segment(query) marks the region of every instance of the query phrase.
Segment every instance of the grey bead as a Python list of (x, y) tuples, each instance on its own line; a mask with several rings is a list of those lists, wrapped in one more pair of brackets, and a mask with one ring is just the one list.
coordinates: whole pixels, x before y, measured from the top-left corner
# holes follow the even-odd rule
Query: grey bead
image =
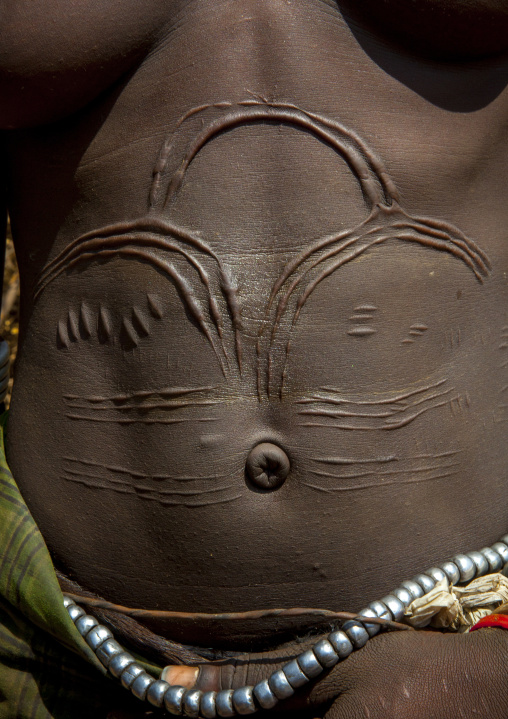
[(67, 610), (69, 615), (73, 622), (75, 622), (81, 617), (85, 615), (85, 611), (82, 608), (75, 604), (71, 605), (70, 604)]
[(141, 700), (145, 700), (149, 687), (156, 681), (148, 673), (144, 672), (138, 676), (131, 685), (130, 688), (133, 695), (137, 698)]
[(95, 652), (97, 657), (106, 668), (109, 664), (113, 657), (118, 655), (122, 653), (123, 649), (115, 640), (111, 639), (104, 642)]
[(85, 615), (77, 619), (75, 624), (80, 634), (84, 637), (94, 628), (98, 626), (98, 622), (95, 618), (88, 615)]
[[(369, 637), (372, 637), (379, 633), (381, 628), (379, 624), (368, 623), (361, 621), (362, 624), (369, 635)], [(359, 613), (359, 622), (361, 617), (379, 617), (374, 610), (368, 607), (363, 609)]]
[(216, 696), (216, 711), (220, 717), (233, 717), (236, 713), (232, 702), (233, 690), (224, 690), (218, 692)]
[(412, 580), (420, 585), (424, 591), (424, 594), (428, 594), (435, 586), (436, 582), (429, 576), (425, 574), (419, 574), (412, 578)]
[(354, 620), (349, 620), (342, 625), (342, 629), (348, 637), (353, 645), (353, 649), (357, 650), (365, 646), (369, 639), (368, 633), (360, 623)]
[(104, 626), (98, 625), (86, 634), (85, 640), (90, 647), (95, 651), (102, 643), (108, 639), (112, 639), (113, 637), (112, 633)]
[(283, 667), (282, 671), (283, 671), (285, 676), (292, 687), (296, 689), (304, 685), (309, 682), (309, 679), (299, 666), (297, 661), (294, 659)]
[(506, 535), (500, 538), (502, 539), (498, 540), (508, 546), (508, 535)]
[(408, 590), (402, 587), (399, 587), (392, 592), (393, 595), (396, 596), (406, 609), (412, 602), (414, 600)]
[(271, 689), (269, 685), (268, 680), (263, 680), (254, 686), (253, 692), (256, 699), (260, 705), (264, 709), (270, 709), (276, 706), (278, 699), (275, 695)]
[(309, 649), (297, 657), (297, 663), (308, 678), (311, 679), (315, 678), (323, 672), (323, 668), (317, 659), (312, 649)]
[(124, 670), (131, 664), (135, 662), (135, 659), (127, 652), (122, 652), (121, 654), (114, 657), (109, 663), (108, 670), (115, 678), (119, 678)]
[(201, 706), (200, 711), (202, 716), (206, 719), (215, 719), (217, 715), (215, 701), (216, 695), (215, 691), (204, 692), (201, 701)]
[(322, 666), (327, 669), (336, 665), (340, 658), (328, 640), (322, 639), (313, 646), (313, 650), (315, 655)]
[(127, 667), (122, 673), (120, 677), (121, 684), (124, 688), (129, 689), (132, 684), (137, 677), (144, 673), (144, 671), (141, 666), (140, 666), (134, 662)]
[(460, 582), (467, 582), (473, 579), (475, 575), (476, 567), (472, 560), (468, 556), (463, 554), (455, 555), (452, 560), (459, 570), (460, 574)]
[(460, 579), (460, 573), (458, 568), (454, 562), (450, 561), (446, 561), (439, 566), (444, 572), (448, 578), (450, 582), (454, 585), (458, 583)]
[(328, 639), (337, 653), (341, 660), (345, 659), (351, 654), (353, 650), (353, 646), (347, 635), (342, 631), (342, 630), (338, 630), (329, 634)]
[(159, 708), (163, 707), (164, 695), (170, 685), (163, 680), (160, 679), (153, 682), (148, 689), (146, 697), (147, 701), (153, 706)]
[(372, 602), (368, 606), (368, 608), (374, 611), (374, 612), (378, 618), (389, 620), (392, 618), (390, 613), (386, 606), (377, 600)]
[(445, 579), (448, 581), (448, 577), (443, 570), (437, 567), (433, 567), (423, 573), (430, 577), (437, 583)]
[(403, 618), (405, 609), (404, 605), (400, 601), (395, 595), (391, 594), (384, 597), (380, 600), (389, 610), (392, 616), (394, 621), (399, 622)]
[(420, 598), (424, 595), (424, 591), (421, 585), (411, 580), (406, 580), (401, 583), (401, 587), (407, 590), (411, 596), (413, 600)]
[(258, 709), (255, 703), (253, 693), (253, 686), (245, 686), (234, 691), (232, 698), (233, 706), (238, 714), (245, 715), (255, 713)]
[(183, 696), (182, 706), (184, 715), (189, 717), (198, 718), (200, 711), (200, 703), (202, 696), (202, 692), (198, 690), (187, 690)]
[(75, 603), (71, 598), (66, 595), (63, 595), (63, 604), (65, 608), (68, 608), (70, 606), (75, 604)]
[(271, 674), (268, 680), (269, 685), (276, 697), (282, 700), (294, 695), (294, 690), (288, 681), (282, 669)]
[(483, 576), (488, 573), (489, 565), (487, 559), (480, 552), (476, 551), (471, 551), (473, 552), (468, 552), (467, 556), (472, 560), (476, 568), (475, 575), (477, 577)]
[(186, 691), (185, 688), (178, 686), (170, 686), (164, 695), (164, 706), (167, 711), (175, 715), (182, 715), (182, 703), (183, 697)]
[(498, 542), (492, 545), (492, 549), (498, 553), (501, 557), (503, 561), (503, 564), (507, 562), (508, 562), (508, 547), (505, 543), (501, 542)]
[(480, 552), (486, 558), (489, 565), (489, 571), (492, 573), (497, 573), (502, 569), (503, 565), (503, 561), (499, 554), (489, 547), (486, 547), (480, 550)]

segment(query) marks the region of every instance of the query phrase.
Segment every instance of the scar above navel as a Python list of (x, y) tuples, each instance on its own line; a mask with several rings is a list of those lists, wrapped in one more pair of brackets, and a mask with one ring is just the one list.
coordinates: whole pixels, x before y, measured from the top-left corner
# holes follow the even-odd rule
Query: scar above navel
[(426, 412), (447, 406), (457, 399), (447, 381), (443, 379), (403, 393), (373, 398), (348, 397), (339, 390), (327, 387), (312, 395), (298, 400), (297, 404), (306, 405), (297, 412), (302, 417), (309, 418), (310, 421), (301, 422), (299, 426), (349, 430), (391, 430), (404, 427)]
[(123, 425), (138, 424), (160, 424), (175, 425), (192, 422), (202, 423), (218, 421), (219, 417), (206, 415), (200, 411), (223, 405), (223, 399), (215, 394), (216, 386), (202, 386), (194, 388), (177, 387), (148, 389), (127, 393), (121, 393), (110, 395), (88, 395), (66, 394), (63, 399), (67, 407), (66, 417), (75, 421), (114, 423)]
[(188, 387), (167, 387), (139, 390), (131, 392), (125, 392), (107, 395), (88, 395), (68, 394), (64, 395), (64, 399), (69, 401), (78, 400), (83, 400), (92, 404), (103, 402), (122, 403), (137, 399), (141, 400), (146, 398), (157, 397), (169, 398), (173, 399), (182, 396), (201, 393), (208, 393), (218, 389), (218, 385), (206, 385), (208, 386)]

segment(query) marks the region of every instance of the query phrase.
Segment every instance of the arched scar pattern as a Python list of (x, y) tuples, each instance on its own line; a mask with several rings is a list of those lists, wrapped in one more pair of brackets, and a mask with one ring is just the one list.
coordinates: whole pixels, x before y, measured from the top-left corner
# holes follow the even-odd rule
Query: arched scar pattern
[(241, 321), (236, 289), (218, 257), (200, 237), (166, 221), (150, 216), (134, 221), (114, 224), (82, 235), (71, 243), (44, 268), (35, 289), (35, 299), (41, 294), (49, 284), (62, 274), (70, 271), (81, 263), (123, 257), (151, 264), (173, 282), (184, 305), (212, 347), (225, 374), (229, 364), (225, 333), (226, 322), (234, 336), (237, 363), (241, 371), (242, 353), (240, 335)]
[[(174, 284), (184, 305), (213, 349), (225, 375), (232, 369), (229, 336), (233, 347), (235, 366), (242, 373), (242, 336), (240, 304), (234, 282), (220, 257), (212, 250), (199, 233), (180, 227), (160, 216), (170, 214), (171, 204), (183, 183), (187, 170), (199, 152), (212, 140), (227, 131), (250, 124), (279, 123), (313, 135), (317, 140), (328, 145), (347, 165), (357, 181), (366, 203), (366, 216), (356, 227), (309, 241), (308, 247), (286, 266), (271, 288), (260, 324), (256, 347), (258, 397), (282, 396), (293, 332), (305, 304), (322, 281), (349, 262), (372, 249), (394, 241), (417, 244), (451, 255), (465, 264), (480, 283), (490, 272), (490, 263), (485, 253), (456, 227), (445, 221), (411, 215), (403, 209), (398, 192), (383, 163), (358, 135), (334, 120), (302, 109), (291, 103), (273, 102), (254, 96), (236, 103), (227, 101), (207, 104), (191, 109), (179, 120), (173, 132), (162, 147), (154, 169), (147, 216), (134, 221), (115, 224), (85, 234), (75, 240), (44, 268), (35, 290), (36, 298), (57, 277), (76, 268), (81, 263), (123, 257), (151, 264)], [(193, 117), (199, 124), (193, 135)]]

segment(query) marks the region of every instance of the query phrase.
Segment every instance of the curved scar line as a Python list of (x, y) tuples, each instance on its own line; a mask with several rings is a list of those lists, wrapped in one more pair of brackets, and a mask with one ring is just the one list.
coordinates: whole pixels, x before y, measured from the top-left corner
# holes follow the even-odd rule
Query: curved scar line
[[(119, 256), (129, 256), (152, 264), (170, 276), (175, 283), (182, 299), (206, 336), (211, 341), (202, 312), (187, 281), (170, 265), (159, 260), (144, 248), (160, 249), (165, 252), (174, 252), (182, 256), (197, 273), (208, 295), (208, 310), (213, 324), (221, 341), (223, 352), (228, 359), (222, 338), (223, 323), (218, 303), (211, 290), (209, 275), (201, 263), (177, 243), (182, 242), (214, 261), (218, 269), (219, 289), (224, 298), (233, 329), (238, 366), (241, 372), (242, 354), (240, 333), (241, 327), (241, 317), (236, 288), (225, 271), (218, 256), (196, 235), (168, 222), (152, 217), (145, 217), (131, 222), (119, 223), (86, 233), (76, 239), (46, 265), (39, 278), (35, 288), (34, 297), (38, 297), (43, 290), (63, 272), (72, 268), (82, 261)], [(137, 249), (124, 246), (133, 244), (139, 245)], [(168, 241), (167, 235), (172, 236)]]

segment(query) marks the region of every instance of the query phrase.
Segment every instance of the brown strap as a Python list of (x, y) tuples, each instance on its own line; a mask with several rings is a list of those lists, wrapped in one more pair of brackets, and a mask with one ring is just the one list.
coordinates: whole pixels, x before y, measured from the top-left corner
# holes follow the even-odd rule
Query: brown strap
[[(229, 661), (239, 653), (217, 651), (186, 646), (160, 636), (151, 631), (137, 620), (160, 618), (176, 618), (180, 620), (240, 620), (273, 617), (316, 617), (316, 619), (342, 621), (354, 619), (359, 615), (349, 612), (336, 612), (324, 609), (312, 608), (289, 608), (256, 610), (244, 612), (215, 614), (180, 612), (131, 608), (111, 603), (95, 594), (86, 590), (57, 570), (57, 576), (62, 590), (76, 602), (90, 609), (95, 617), (115, 632), (118, 639), (129, 644), (133, 649), (163, 665), (179, 665), (194, 666), (227, 658)], [(389, 630), (414, 630), (411, 626), (383, 619), (369, 618), (369, 623), (377, 623)], [(201, 679), (210, 676), (210, 681), (215, 681), (215, 676), (210, 666), (210, 674), (203, 670)]]
[[(195, 665), (217, 658), (217, 653), (208, 650), (194, 649), (157, 635), (131, 617), (126, 616), (109, 609), (94, 607), (93, 614), (100, 622), (112, 630), (120, 643), (124, 643), (147, 658), (163, 666), (168, 664), (185, 665)], [(98, 596), (84, 589), (57, 570), (57, 576), (62, 591), (70, 595), (81, 604), (87, 607), (87, 600), (93, 599), (100, 600)]]

